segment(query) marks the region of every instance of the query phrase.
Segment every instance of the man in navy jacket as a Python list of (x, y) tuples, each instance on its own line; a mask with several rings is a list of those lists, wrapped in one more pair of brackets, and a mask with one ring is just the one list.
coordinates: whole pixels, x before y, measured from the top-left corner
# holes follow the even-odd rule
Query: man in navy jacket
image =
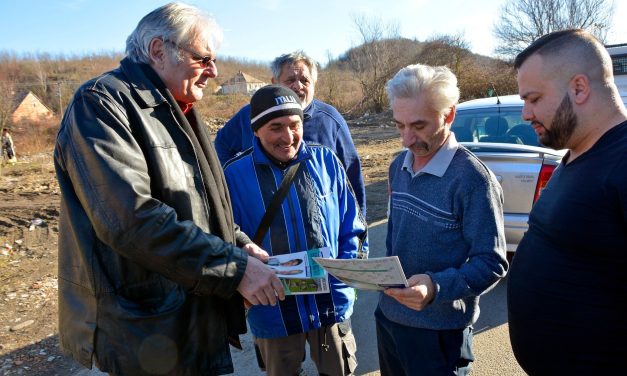
[[(277, 57), (272, 63), (271, 68), (273, 76), (272, 83), (288, 87), (298, 95), (304, 109), (304, 132), (303, 139), (308, 143), (320, 144), (328, 147), (334, 151), (344, 166), (350, 183), (355, 194), (360, 209), (365, 218), (366, 208), (365, 188), (359, 159), (346, 122), (340, 114), (334, 107), (314, 98), (315, 86), (317, 79), (317, 63), (300, 50)], [(231, 158), (252, 146), (253, 136), (250, 119), (250, 105), (246, 105), (218, 131), (214, 142), (219, 159), (223, 165)]]

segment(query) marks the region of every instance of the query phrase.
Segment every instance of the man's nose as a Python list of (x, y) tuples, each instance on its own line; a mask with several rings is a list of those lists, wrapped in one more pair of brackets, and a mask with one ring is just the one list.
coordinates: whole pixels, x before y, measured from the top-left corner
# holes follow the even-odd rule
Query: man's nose
[(285, 127), (283, 131), (281, 133), (281, 139), (284, 144), (292, 144), (294, 139), (294, 131), (288, 127)]
[(301, 82), (298, 80), (296, 80), (291, 86), (290, 88), (294, 91), (298, 93), (303, 86)]
[(416, 138), (415, 133), (406, 129), (404, 129), (400, 131), (400, 135), (404, 146), (408, 146), (413, 144), (415, 142)]
[(207, 74), (210, 78), (214, 78), (218, 77), (218, 69), (216, 63), (212, 61), (213, 62), (210, 62), (208, 66), (204, 69), (203, 74)]
[(526, 121), (532, 121), (534, 117), (533, 118), (533, 113), (527, 104), (523, 104), (522, 114), (522, 118)]

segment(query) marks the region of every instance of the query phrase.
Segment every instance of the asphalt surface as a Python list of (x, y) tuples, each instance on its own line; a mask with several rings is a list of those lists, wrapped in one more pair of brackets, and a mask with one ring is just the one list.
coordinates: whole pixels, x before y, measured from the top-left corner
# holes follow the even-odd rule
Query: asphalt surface
[[(506, 298), (507, 280), (503, 280), (496, 287), (481, 298), (481, 315), (479, 321), (475, 324), (474, 353), (476, 360), (473, 364), (472, 376), (510, 376), (525, 375), (515, 360), (510, 346), (507, 323)], [(352, 321), (352, 325), (357, 344), (357, 353), (358, 367), (355, 375), (364, 375), (371, 376), (380, 375), (376, 342), (376, 336), (374, 318), (373, 314), (377, 304), (379, 293), (359, 290), (357, 296)], [(236, 371), (235, 375), (257, 376), (266, 375), (260, 371), (257, 365), (251, 337), (247, 334), (244, 338), (244, 351), (232, 351)], [(387, 230), (387, 221), (379, 221), (369, 226), (370, 257), (381, 257), (385, 255), (385, 238)], [(309, 376), (318, 375), (315, 366), (308, 356), (303, 368)]]
[[(499, 283), (496, 287), (481, 298), (481, 315), (479, 320), (475, 325), (474, 347), (473, 351), (476, 359), (471, 374), (477, 376), (506, 376), (525, 375), (515, 360), (512, 352), (508, 334), (506, 303), (506, 287), (507, 279)], [(380, 375), (376, 345), (376, 333), (373, 313), (376, 307), (378, 299), (378, 293), (359, 290), (352, 320), (352, 325), (357, 344), (358, 367), (355, 374), (371, 376)], [(235, 371), (234, 375), (251, 376), (261, 376), (266, 374), (258, 369), (251, 335), (249, 333), (241, 337), (244, 350), (240, 351), (231, 348)], [(385, 255), (386, 220), (369, 225), (370, 257), (380, 257)], [(305, 371), (309, 376), (318, 375), (315, 366), (308, 356), (303, 365)], [(82, 370), (73, 376), (101, 376), (106, 374), (95, 371)]]

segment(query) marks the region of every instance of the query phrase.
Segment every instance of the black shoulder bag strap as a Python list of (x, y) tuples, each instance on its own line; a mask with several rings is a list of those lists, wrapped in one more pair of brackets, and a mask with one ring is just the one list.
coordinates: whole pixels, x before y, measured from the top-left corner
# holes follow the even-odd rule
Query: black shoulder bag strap
[[(253, 239), (254, 243), (261, 247), (262, 242), (278, 209), (279, 209), (283, 201), (296, 174), (305, 164), (301, 161), (289, 167), (289, 168), (284, 176), (280, 186), (272, 198), (271, 202), (262, 219)], [(264, 371), (266, 368), (257, 343), (255, 341), (255, 353), (259, 368)]]
[(289, 168), (284, 176), (279, 188), (272, 198), (271, 202), (262, 219), (254, 237), (253, 242), (259, 246), (261, 246), (263, 240), (277, 211), (280, 207), (296, 174), (302, 167), (305, 164), (301, 161), (289, 167)]

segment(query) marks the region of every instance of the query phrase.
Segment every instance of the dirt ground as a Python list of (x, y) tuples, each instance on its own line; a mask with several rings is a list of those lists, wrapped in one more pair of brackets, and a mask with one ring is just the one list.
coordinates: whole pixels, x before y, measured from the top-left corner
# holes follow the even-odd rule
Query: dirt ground
[[(36, 156), (20, 157), (18, 165), (5, 167), (0, 172), (0, 375), (71, 375), (82, 367), (61, 354), (58, 344), (57, 291), (57, 255), (58, 221), (60, 196), (52, 162), (52, 153), (44, 153)], [(362, 162), (364, 176), (367, 186), (367, 217), (370, 222), (385, 218), (387, 202), (387, 169), (393, 155), (401, 149), (395, 129), (388, 116), (380, 115), (348, 122)]]

